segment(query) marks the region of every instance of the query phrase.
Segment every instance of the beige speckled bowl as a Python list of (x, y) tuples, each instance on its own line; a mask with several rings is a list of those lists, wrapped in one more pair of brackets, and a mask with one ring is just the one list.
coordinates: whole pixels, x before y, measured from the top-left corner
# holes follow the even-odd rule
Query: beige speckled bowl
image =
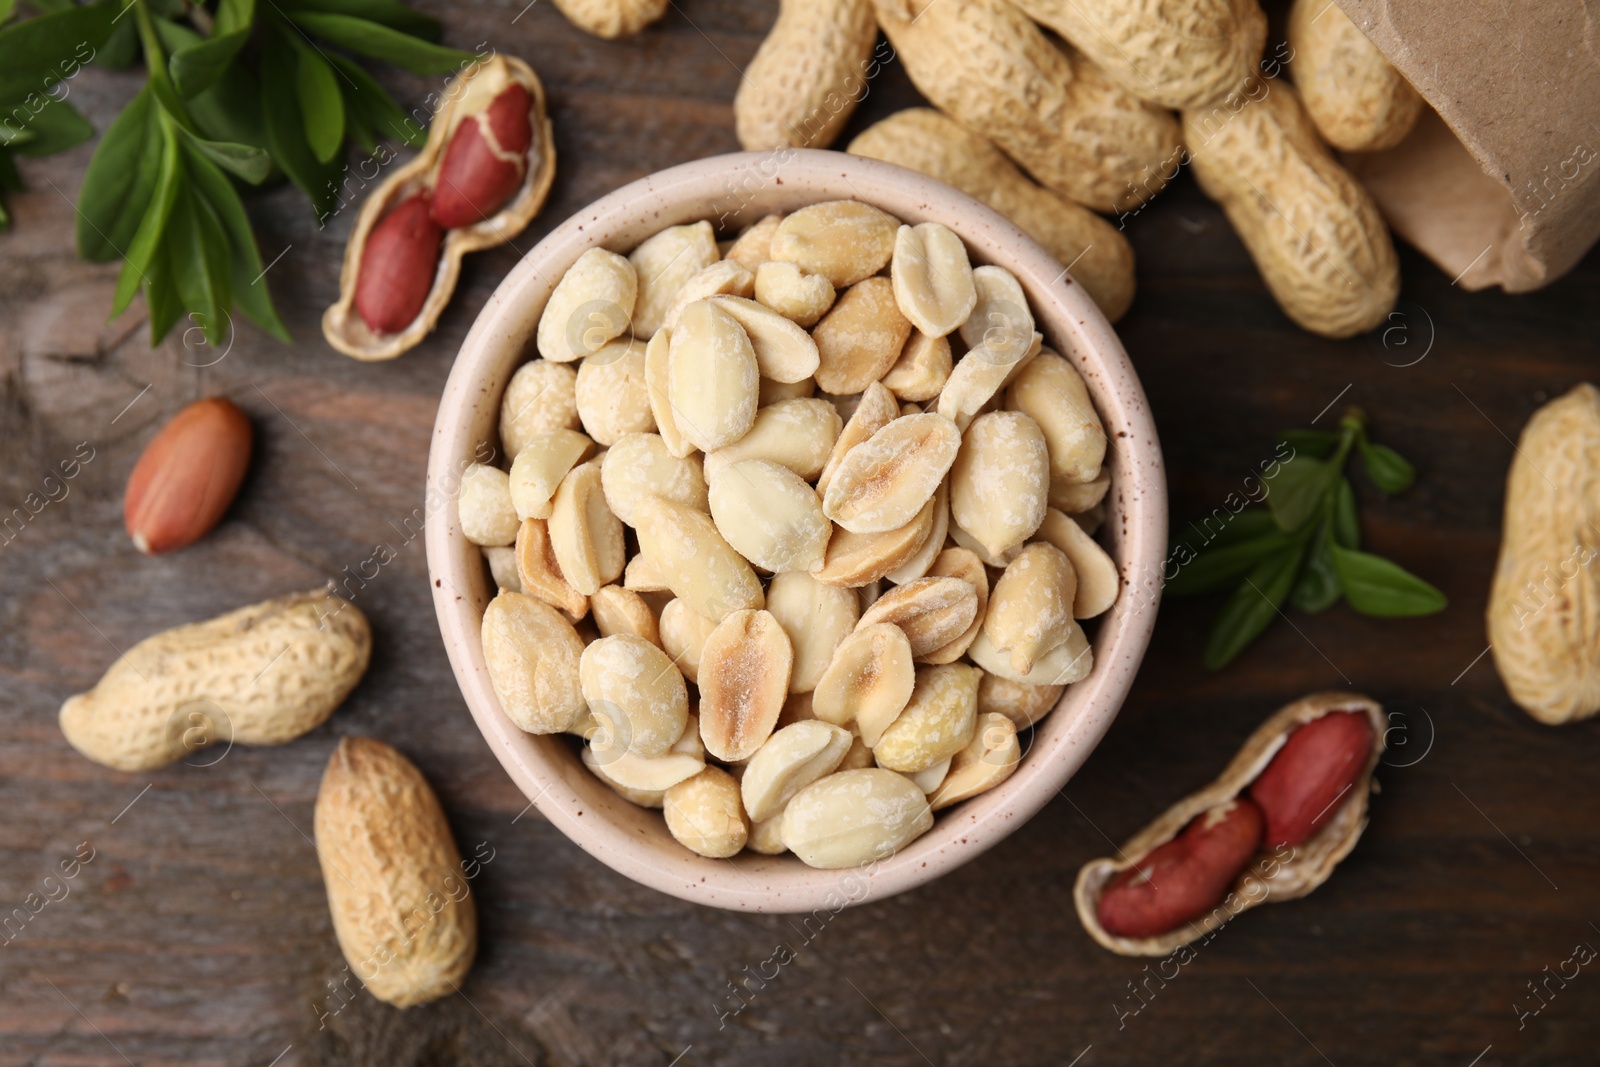
[[(546, 817), (580, 846), (625, 876), (685, 900), (737, 910), (798, 913), (880, 898), (911, 888), (969, 861), (1015, 830), (1058, 793), (1099, 742), (1124, 701), (1152, 633), (1167, 526), (1164, 470), (1156, 433), (1140, 383), (1116, 335), (1082, 288), (1048, 254), (1007, 220), (953, 188), (897, 166), (833, 152), (788, 150), (719, 156), (656, 173), (607, 195), (554, 230), (521, 261), (494, 293), (463, 344), (441, 400), (428, 467), (427, 554), (439, 624), (457, 679), (477, 725), (514, 781)], [(527, 736), (503, 715), (486, 673), (480, 639), (481, 614), (492, 593), (479, 549), (461, 535), (453, 502), (459, 474), (484, 442), (497, 445), (499, 399), (511, 373), (530, 356), (536, 323), (556, 282), (583, 251), (597, 244), (622, 253), (666, 226), (712, 217), (720, 231), (808, 204), (844, 197), (872, 203), (907, 222), (940, 221), (965, 239), (974, 260), (1007, 266), (1021, 281), (1046, 340), (1080, 368), (1106, 427), (1113, 480), (1102, 539), (1124, 576), (1123, 596), (1094, 626), (1094, 670), (1067, 690), (1058, 708), (1037, 728), (1019, 770), (1002, 786), (940, 813), (933, 828), (902, 851), (865, 869), (836, 871), (810, 869), (790, 854), (771, 857), (748, 852), (730, 860), (705, 859), (671, 839), (658, 811), (642, 809), (620, 798), (581, 765), (567, 736)]]

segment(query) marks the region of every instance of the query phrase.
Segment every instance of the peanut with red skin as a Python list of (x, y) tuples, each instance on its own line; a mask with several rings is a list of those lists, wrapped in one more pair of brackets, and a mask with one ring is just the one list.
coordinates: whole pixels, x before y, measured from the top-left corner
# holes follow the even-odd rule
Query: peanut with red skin
[(1311, 837), (1336, 811), (1365, 766), (1372, 749), (1373, 729), (1369, 716), (1360, 712), (1332, 712), (1293, 730), (1277, 754), (1250, 786), (1250, 796), (1265, 816), (1265, 843), (1267, 847), (1299, 844)]
[(431, 217), (444, 230), (472, 225), (494, 216), (522, 185), (527, 166), (527, 153), (532, 141), (529, 94), (521, 84), (513, 84), (501, 92), (484, 112), (466, 117), (456, 129), (445, 152), (433, 194)]
[(200, 539), (215, 526), (232, 502), (243, 479), (251, 456), (253, 432), (246, 414), (224, 397), (208, 397), (185, 407), (167, 423), (143, 450), (130, 476), (124, 499), (124, 526), (140, 552), (153, 555), (182, 548)]
[(1161, 935), (1201, 916), (1222, 902), (1238, 875), (1261, 845), (1264, 819), (1262, 813), (1252, 801), (1241, 797), (1219, 805), (1192, 820), (1176, 838), (1157, 848), (1109, 881), (1099, 900), (1097, 912), (1101, 926), (1111, 935), (1127, 938), (1143, 938)]
[(375, 226), (362, 254), (355, 297), (356, 309), (369, 328), (380, 335), (400, 332), (416, 319), (434, 283), (443, 232), (430, 215), (428, 194), (420, 193), (406, 199)]

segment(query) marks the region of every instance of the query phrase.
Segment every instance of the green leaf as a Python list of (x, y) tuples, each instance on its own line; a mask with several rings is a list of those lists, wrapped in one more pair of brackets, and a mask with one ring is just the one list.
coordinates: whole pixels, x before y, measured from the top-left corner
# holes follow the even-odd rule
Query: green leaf
[(248, 145), (206, 140), (185, 132), (183, 136), (202, 154), (219, 166), (252, 184), (259, 184), (267, 177), (271, 168), (271, 156), (263, 149)]
[(1367, 474), (1378, 488), (1386, 494), (1395, 495), (1410, 487), (1415, 481), (1415, 468), (1391, 448), (1368, 442), (1363, 434), (1357, 442)]
[(42, 12), (51, 13), (62, 11), (67, 9), (73, 5), (73, 0), (30, 0), (30, 5)]
[(1291, 590), (1305, 550), (1305, 542), (1296, 542), (1292, 547), (1262, 560), (1251, 572), (1225, 606), (1209, 637), (1204, 659), (1208, 669), (1218, 670), (1230, 662), (1260, 634), (1273, 619)]
[(1360, 534), (1354, 492), (1348, 478), (1341, 477), (1335, 500), (1335, 506), (1333, 518), (1335, 539), (1337, 544), (1346, 549), (1357, 549), (1360, 544)]
[(228, 308), (232, 305), (228, 285), (228, 248), (220, 226), (204, 200), (186, 188), (176, 201), (167, 229), (166, 249), (179, 296), (193, 321), (202, 328), (208, 343), (219, 345), (226, 339), (228, 328)]
[(1267, 482), (1268, 490), (1267, 502), (1280, 529), (1286, 532), (1296, 531), (1317, 517), (1340, 475), (1339, 468), (1331, 463), (1301, 456), (1296, 457), (1280, 465), (1277, 475)]
[(1317, 529), (1308, 551), (1307, 557), (1290, 597), (1290, 603), (1298, 609), (1311, 614), (1319, 613), (1334, 604), (1342, 594), (1342, 586), (1332, 559), (1329, 537), (1329, 524), (1325, 523)]
[(92, 262), (109, 262), (122, 257), (145, 215), (161, 172), (162, 136), (154, 114), (151, 91), (146, 86), (107, 128), (91, 159), (78, 195), (76, 237), (80, 256)]
[(150, 206), (144, 214), (127, 250), (115, 293), (112, 314), (113, 318), (126, 308), (144, 281), (147, 268), (159, 250), (164, 232), (183, 184), (183, 176), (174, 124), (171, 119), (157, 116), (161, 139), (159, 173)]
[(328, 57), (342, 76), (340, 88), (344, 94), (347, 117), (358, 116), (371, 132), (374, 139), (390, 139), (418, 148), (425, 144), (428, 133), (425, 122), (420, 124), (411, 116), (407, 115), (375, 79), (355, 62), (334, 53)]
[(1259, 538), (1205, 551), (1186, 563), (1181, 563), (1174, 577), (1164, 582), (1165, 593), (1177, 596), (1192, 596), (1216, 592), (1236, 584), (1243, 578), (1264, 558), (1282, 550), (1294, 542), (1282, 533), (1273, 532)]
[(295, 54), (291, 45), (278, 33), (269, 34), (261, 68), (261, 97), (271, 155), (289, 177), (310, 199), (320, 226), (333, 211), (339, 195), (339, 184), (344, 171), (343, 162), (338, 160), (327, 163), (318, 160), (307, 141), (295, 89)]
[(10, 18), (14, 10), (15, 0), (0, 0), (0, 23), (3, 23)]
[(1448, 605), (1447, 598), (1435, 587), (1410, 573), (1391, 561), (1375, 555), (1333, 546), (1332, 555), (1351, 607), (1363, 614), (1380, 617), (1407, 617), (1436, 613)]
[(246, 63), (237, 62), (230, 65), (216, 84), (188, 101), (189, 110), (200, 133), (209, 140), (248, 145), (267, 150), (268, 144), (265, 122), (261, 108), (260, 84)]
[(1280, 442), (1289, 445), (1296, 455), (1304, 455), (1316, 459), (1326, 459), (1332, 456), (1338, 445), (1339, 433), (1315, 430), (1287, 430), (1278, 435)]
[(324, 163), (332, 162), (343, 146), (345, 133), (345, 120), (343, 100), (337, 78), (330, 64), (312, 48), (297, 44), (296, 94), (305, 127), (306, 139), (318, 160)]
[(223, 173), (204, 157), (191, 150), (187, 162), (189, 173), (198, 194), (203, 196), (221, 224), (230, 247), (230, 275), (233, 298), (242, 312), (260, 328), (288, 344), (290, 336), (272, 304), (255, 237), (238, 193)]
[(174, 282), (169, 253), (163, 245), (147, 268), (144, 290), (146, 303), (149, 311), (151, 346), (158, 345), (182, 314), (183, 308)]
[(187, 100), (215, 85), (250, 36), (250, 28), (246, 27), (230, 33), (220, 34), (183, 48), (174, 50), (170, 58), (169, 71), (178, 94)]
[(46, 97), (50, 102), (28, 119), (27, 128), (33, 136), (16, 150), (20, 156), (43, 156), (59, 152), (89, 139), (95, 133), (93, 128), (71, 105)]
[(451, 73), (464, 64), (473, 62), (478, 58), (471, 53), (430, 43), (367, 19), (322, 12), (297, 11), (290, 14), (292, 20), (309, 32), (349, 51), (393, 64), (416, 74), (434, 74)]
[(204, 43), (206, 39), (193, 29), (167, 18), (158, 17), (151, 19), (157, 36), (169, 56), (179, 51), (196, 47)]
[(284, 5), (290, 9), (346, 15), (377, 23), (430, 42), (438, 42), (442, 35), (442, 27), (439, 21), (393, 0), (292, 0)]
[(215, 34), (219, 36), (250, 28), (254, 22), (255, 8), (254, 0), (220, 0), (215, 17)]
[[(121, 70), (132, 66), (139, 57), (139, 42), (136, 23), (134, 19), (124, 17), (115, 23), (113, 31), (95, 57), (95, 63), (112, 70)], [(126, 5), (131, 6), (133, 0), (122, 0)]]
[[(36, 69), (43, 75), (57, 76), (66, 72), (59, 67), (64, 62), (87, 62), (110, 35), (117, 10), (112, 4), (101, 3), (87, 6), (73, 6), (0, 27), (0, 69), (8, 73)], [(38, 88), (42, 92), (48, 87), (42, 80)]]

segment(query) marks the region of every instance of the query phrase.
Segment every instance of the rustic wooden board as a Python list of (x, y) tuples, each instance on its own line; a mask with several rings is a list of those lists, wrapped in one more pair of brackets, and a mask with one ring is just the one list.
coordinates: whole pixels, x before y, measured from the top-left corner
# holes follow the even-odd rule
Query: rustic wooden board
[[(0, 1064), (497, 1064), (716, 1064), (1591, 1063), (1600, 1037), (1600, 976), (1555, 979), (1580, 943), (1600, 946), (1600, 828), (1593, 816), (1600, 724), (1540, 727), (1510, 704), (1487, 657), (1482, 618), (1512, 440), (1534, 408), (1600, 368), (1600, 255), (1537, 295), (1465, 294), (1414, 253), (1402, 249), (1405, 299), (1388, 332), (1337, 343), (1300, 333), (1273, 306), (1236, 238), (1187, 177), (1128, 225), (1140, 257), (1140, 296), (1121, 333), (1144, 378), (1167, 450), (1175, 517), (1209, 513), (1270, 453), (1273, 432), (1356, 402), (1422, 473), (1417, 489), (1390, 503), (1362, 484), (1367, 540), (1444, 588), (1453, 606), (1434, 620), (1377, 622), (1340, 609), (1279, 624), (1232, 668), (1213, 677), (1198, 662), (1216, 602), (1167, 604), (1135, 692), (1107, 739), (1059, 800), (979, 862), (908, 895), (813, 919), (713, 912), (648, 891), (610, 873), (526, 807), (470, 723), (437, 638), (417, 524), (429, 430), (453, 353), (498, 280), (554, 223), (615, 186), (663, 166), (735, 148), (729, 101), (776, 5), (686, 0), (640, 39), (605, 44), (571, 30), (549, 3), (429, 1), (457, 45), (485, 43), (531, 60), (551, 90), (560, 172), (546, 213), (512, 246), (473, 257), (436, 337), (393, 364), (357, 365), (324, 346), (316, 322), (333, 295), (349, 211), (320, 233), (299, 193), (279, 188), (251, 204), (277, 302), (299, 343), (286, 348), (245, 328), (224, 357), (174, 336), (152, 352), (136, 312), (105, 325), (115, 271), (74, 259), (72, 202), (88, 150), (28, 166), (14, 232), (0, 239), (0, 513), (19, 506), (83, 442), (94, 456), (35, 518), (0, 535), (0, 856), (0, 913), (22, 906), (85, 841), (94, 857), (0, 946)], [(1217, 772), (1257, 722), (1307, 690), (1349, 685), (1401, 712), (1366, 838), (1328, 884), (1305, 901), (1253, 911), (1167, 973), (1104, 953), (1081, 931), (1069, 901), (1075, 871)], [(382, 544), (396, 557), (350, 586), (377, 634), (371, 673), (331, 723), (295, 743), (141, 775), (112, 773), (73, 754), (54, 725), (61, 699), (92, 684), (121, 649), (158, 629), (361, 570)], [(320, 769), (341, 734), (379, 735), (411, 755), (440, 791), (464, 854), (478, 854), (482, 955), (462, 994), (404, 1014), (329, 986), (344, 977), (308, 833)], [(120, 490), (139, 449), (162, 419), (188, 401), (221, 391), (255, 420), (259, 453), (231, 519), (203, 545), (156, 561), (139, 558), (120, 529)], [(133, 89), (133, 77), (87, 71), (71, 91), (102, 127)], [(917, 99), (893, 63), (874, 85), (850, 132)], [(389, 84), (414, 104), (436, 83), (396, 76)], [(796, 954), (775, 976), (769, 962), (781, 944)]]

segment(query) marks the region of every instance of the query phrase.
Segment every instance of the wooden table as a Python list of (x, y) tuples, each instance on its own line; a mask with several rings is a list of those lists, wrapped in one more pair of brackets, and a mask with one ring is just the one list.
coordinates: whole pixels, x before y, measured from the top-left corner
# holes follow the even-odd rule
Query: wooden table
[[(298, 343), (285, 347), (245, 328), (224, 356), (178, 337), (149, 349), (138, 309), (105, 326), (116, 270), (75, 260), (72, 204), (88, 148), (27, 167), (14, 232), (0, 239), (0, 367), (4, 372), (0, 505), (9, 513), (84, 441), (94, 457), (1, 553), (0, 910), (19, 908), (84, 842), (94, 857), (0, 947), (0, 1064), (555, 1064), (1416, 1064), (1593, 1063), (1600, 1038), (1600, 976), (1589, 966), (1564, 985), (1547, 979), (1583, 944), (1600, 946), (1600, 721), (1552, 730), (1512, 706), (1486, 656), (1483, 616), (1512, 441), (1534, 408), (1600, 369), (1600, 255), (1537, 295), (1465, 294), (1416, 253), (1403, 248), (1404, 298), (1391, 329), (1374, 338), (1331, 343), (1296, 330), (1273, 306), (1236, 237), (1187, 176), (1130, 223), (1142, 293), (1120, 330), (1145, 382), (1166, 445), (1175, 518), (1208, 513), (1271, 451), (1275, 431), (1364, 406), (1378, 436), (1417, 463), (1419, 486), (1393, 502), (1360, 485), (1367, 541), (1446, 591), (1452, 607), (1430, 620), (1373, 621), (1343, 608), (1279, 623), (1231, 668), (1212, 676), (1198, 662), (1216, 602), (1167, 603), (1137, 686), (1109, 736), (1060, 798), (982, 860), (912, 893), (838, 914), (808, 940), (792, 918), (711, 911), (638, 887), (591, 859), (525, 805), (469, 720), (437, 637), (421, 543), (403, 523), (420, 504), (431, 423), (452, 355), (497, 282), (546, 230), (605, 191), (666, 165), (736, 148), (729, 101), (776, 5), (687, 0), (641, 38), (610, 44), (577, 34), (548, 3), (430, 0), (456, 45), (488, 44), (531, 60), (550, 88), (561, 163), (550, 205), (515, 245), (469, 259), (455, 301), (428, 343), (391, 364), (360, 365), (323, 344), (317, 318), (333, 297), (350, 212), (319, 233), (302, 196), (283, 187), (251, 202), (273, 293)], [(1366, 837), (1329, 883), (1306, 900), (1247, 913), (1166, 980), (1091, 943), (1069, 902), (1075, 871), (1215, 774), (1254, 726), (1280, 704), (1311, 690), (1350, 686), (1401, 712)], [(60, 701), (92, 684), (122, 649), (156, 630), (355, 571), (384, 544), (396, 554), (356, 596), (376, 632), (371, 672), (331, 723), (286, 747), (210, 753), (153, 774), (116, 774), (73, 753), (55, 725)], [(309, 835), (313, 798), (328, 753), (344, 734), (378, 735), (409, 753), (439, 790), (464, 853), (478, 855), (482, 952), (462, 994), (404, 1013), (328, 987), (343, 971)], [(186, 401), (220, 391), (250, 411), (259, 451), (232, 517), (201, 546), (156, 560), (139, 557), (120, 528), (120, 492), (135, 457), (156, 426)], [(103, 128), (138, 77), (88, 71), (71, 92)], [(901, 70), (889, 65), (849, 131), (917, 100)], [(731, 988), (783, 944), (797, 955), (735, 1014)], [(395, 76), (388, 82), (412, 105), (436, 82)]]

